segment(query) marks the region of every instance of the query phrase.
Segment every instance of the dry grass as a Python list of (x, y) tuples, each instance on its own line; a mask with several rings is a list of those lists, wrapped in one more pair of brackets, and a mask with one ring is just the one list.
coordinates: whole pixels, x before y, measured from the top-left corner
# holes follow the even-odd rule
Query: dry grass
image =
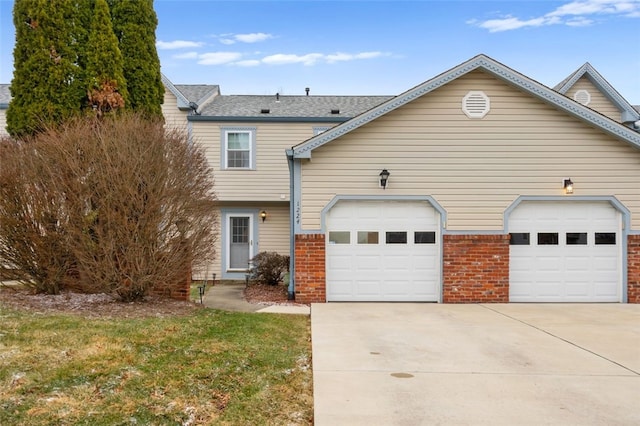
[(123, 318), (86, 316), (77, 312), (65, 313), (10, 307), (0, 299), (0, 425), (88, 424), (97, 425), (130, 424), (161, 425), (304, 425), (312, 423), (312, 387), (309, 317), (303, 316), (233, 313), (206, 309), (195, 309), (173, 316), (130, 316)]

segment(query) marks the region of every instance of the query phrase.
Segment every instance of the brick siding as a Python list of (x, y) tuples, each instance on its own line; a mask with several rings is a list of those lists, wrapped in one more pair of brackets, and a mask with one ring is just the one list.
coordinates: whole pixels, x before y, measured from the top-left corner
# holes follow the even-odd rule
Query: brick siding
[(640, 303), (640, 235), (628, 235), (628, 268), (627, 272), (628, 276), (627, 289), (628, 303)]
[(443, 303), (509, 302), (509, 235), (444, 235), (443, 272)]
[(326, 302), (326, 283), (325, 260), (325, 238), (324, 234), (300, 234), (295, 236), (295, 300), (299, 303), (322, 303)]

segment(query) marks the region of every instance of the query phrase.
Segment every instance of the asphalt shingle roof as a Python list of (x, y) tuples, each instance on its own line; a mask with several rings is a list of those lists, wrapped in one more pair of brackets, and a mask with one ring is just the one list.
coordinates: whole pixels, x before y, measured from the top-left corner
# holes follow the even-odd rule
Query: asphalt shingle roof
[(281, 96), (272, 95), (266, 96), (241, 95), (228, 95), (216, 97), (200, 111), (202, 116), (223, 117), (297, 117), (301, 118), (308, 117), (354, 117), (392, 98), (392, 96)]
[(183, 94), (188, 101), (197, 103), (198, 104), (213, 93), (219, 93), (219, 85), (191, 85), (177, 84), (173, 86)]

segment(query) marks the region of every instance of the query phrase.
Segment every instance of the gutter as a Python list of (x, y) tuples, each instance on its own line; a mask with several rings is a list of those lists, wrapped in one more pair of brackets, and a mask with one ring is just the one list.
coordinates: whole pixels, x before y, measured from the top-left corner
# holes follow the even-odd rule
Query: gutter
[(295, 300), (295, 221), (294, 199), (295, 195), (294, 186), (294, 152), (293, 148), (285, 150), (288, 162), (289, 171), (290, 191), (290, 254), (289, 277), (288, 296), (288, 300)]

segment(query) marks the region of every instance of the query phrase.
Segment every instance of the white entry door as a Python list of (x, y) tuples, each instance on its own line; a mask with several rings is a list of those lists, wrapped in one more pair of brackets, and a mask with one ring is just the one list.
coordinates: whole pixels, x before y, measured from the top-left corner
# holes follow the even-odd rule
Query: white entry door
[(427, 202), (409, 201), (339, 201), (329, 212), (326, 219), (327, 229), (326, 242), (326, 277), (328, 301), (438, 301), (441, 263), (440, 224), (439, 214)]
[(509, 219), (510, 245), (510, 301), (518, 302), (621, 302), (622, 276), (621, 272), (622, 250), (621, 214), (606, 202), (543, 202), (525, 201), (515, 208)]
[(246, 271), (249, 264), (249, 260), (253, 258), (253, 242), (252, 238), (253, 232), (253, 215), (247, 214), (228, 214), (227, 233), (228, 250), (227, 263), (227, 271)]

